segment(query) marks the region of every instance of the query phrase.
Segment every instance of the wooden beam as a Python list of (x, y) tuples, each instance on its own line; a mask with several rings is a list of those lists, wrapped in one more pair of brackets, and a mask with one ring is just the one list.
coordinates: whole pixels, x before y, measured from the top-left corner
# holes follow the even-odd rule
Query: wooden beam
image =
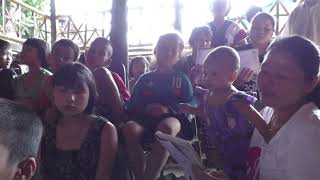
[(51, 14), (50, 14), (51, 30), (51, 44), (53, 47), (54, 42), (55, 43), (57, 36), (56, 18), (56, 9), (55, 0), (50, 0), (50, 10)]
[[(128, 8), (127, 7), (127, 0), (113, 0), (112, 4), (111, 17), (111, 25), (110, 40), (114, 50), (112, 58), (113, 60), (111, 65), (111, 69), (119, 74), (123, 79), (125, 83), (129, 81), (127, 81), (128, 63), (128, 49), (127, 34), (128, 30), (127, 15)], [(125, 71), (123, 71), (123, 67), (125, 67)]]
[(180, 32), (182, 32), (181, 16), (182, 4), (181, 5), (180, 0), (175, 0), (174, 3), (175, 16), (174, 25), (174, 29)]

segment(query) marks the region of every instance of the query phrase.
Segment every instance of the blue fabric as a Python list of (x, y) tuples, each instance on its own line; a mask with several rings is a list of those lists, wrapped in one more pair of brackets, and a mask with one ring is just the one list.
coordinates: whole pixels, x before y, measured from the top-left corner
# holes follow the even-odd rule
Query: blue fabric
[(178, 107), (179, 103), (187, 103), (194, 104), (193, 88), (191, 83), (187, 76), (180, 72), (163, 73), (155, 72), (151, 72), (141, 76), (134, 87), (132, 95), (127, 104), (127, 108), (129, 112), (140, 113), (144, 113), (144, 108), (149, 104), (155, 103), (159, 103), (167, 107), (174, 112), (178, 112), (179, 111)]

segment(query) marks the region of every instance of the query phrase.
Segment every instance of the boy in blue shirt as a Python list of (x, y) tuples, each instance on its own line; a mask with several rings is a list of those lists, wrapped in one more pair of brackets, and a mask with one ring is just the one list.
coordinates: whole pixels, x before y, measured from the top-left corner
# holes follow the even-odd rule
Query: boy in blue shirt
[(127, 148), (129, 160), (134, 164), (133, 169), (137, 180), (156, 180), (169, 155), (167, 151), (157, 142), (154, 142), (152, 150), (146, 163), (144, 157), (141, 141), (144, 137), (153, 137), (155, 132), (158, 131), (175, 136), (180, 132), (185, 135), (184, 131), (190, 131), (191, 127), (186, 114), (180, 113), (178, 107), (179, 103), (193, 103), (193, 91), (191, 82), (185, 74), (174, 71), (173, 67), (179, 58), (184, 46), (183, 41), (179, 35), (175, 33), (168, 33), (160, 37), (156, 46), (155, 51), (157, 62), (157, 69), (140, 77), (135, 86), (132, 95), (127, 104), (127, 109), (131, 119), (122, 130)]

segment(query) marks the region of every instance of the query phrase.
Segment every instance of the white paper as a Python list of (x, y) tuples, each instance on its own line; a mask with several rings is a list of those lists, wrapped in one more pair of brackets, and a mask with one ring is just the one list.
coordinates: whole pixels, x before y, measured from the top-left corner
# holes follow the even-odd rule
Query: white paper
[(204, 62), (207, 56), (213, 49), (212, 48), (210, 49), (198, 49), (197, 52), (196, 64), (198, 65), (202, 65)]
[(259, 72), (260, 68), (259, 56), (258, 49), (250, 49), (248, 50), (238, 51), (240, 58), (240, 68), (248, 68), (257, 73)]
[(195, 179), (192, 172), (192, 165), (198, 165), (201, 167), (203, 167), (198, 155), (194, 150), (192, 145), (190, 141), (187, 141), (180, 138), (171, 136), (166, 134), (164, 134), (158, 131), (158, 132), (154, 133), (157, 139), (161, 144), (170, 154), (184, 170), (185, 176), (187, 178), (192, 177), (190, 178)]

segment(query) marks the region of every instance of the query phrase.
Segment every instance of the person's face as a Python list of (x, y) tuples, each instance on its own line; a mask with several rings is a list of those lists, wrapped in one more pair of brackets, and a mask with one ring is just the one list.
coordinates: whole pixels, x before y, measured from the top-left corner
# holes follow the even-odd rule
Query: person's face
[(249, 35), (252, 42), (256, 44), (266, 44), (270, 43), (271, 40), (273, 35), (274, 30), (272, 24), (272, 22), (267, 18), (260, 17), (253, 19), (252, 24)]
[(132, 74), (134, 78), (139, 78), (139, 77), (147, 72), (147, 67), (145, 63), (143, 62), (139, 62), (135, 64), (134, 64), (132, 68)]
[(62, 65), (66, 63), (68, 63), (73, 62), (75, 58), (75, 54), (74, 50), (70, 47), (67, 47), (59, 46), (54, 49), (49, 57), (49, 63), (53, 70), (54, 71), (55, 71)]
[(86, 55), (86, 65), (91, 71), (95, 69), (100, 67), (109, 66), (111, 63), (111, 58), (109, 54), (108, 53), (107, 48), (105, 44), (101, 44), (97, 43), (98, 44), (93, 44), (89, 49)]
[(233, 80), (233, 77), (236, 72), (233, 72), (229, 66), (227, 65), (229, 64), (222, 61), (212, 61), (214, 62), (207, 63), (205, 62), (203, 66), (203, 71), (202, 78), (203, 82), (207, 85), (209, 89), (215, 89), (224, 88), (231, 84)]
[(157, 61), (159, 67), (171, 67), (178, 61), (181, 51), (177, 41), (171, 40), (165, 39), (167, 40), (162, 40), (162, 42), (157, 45), (155, 53)]
[(89, 90), (87, 85), (83, 85), (85, 86), (81, 89), (68, 89), (64, 87), (60, 86), (58, 86), (54, 87), (54, 92), (53, 90), (54, 96), (54, 101), (57, 108), (64, 116), (73, 116), (84, 112), (88, 104), (89, 98)]
[(227, 0), (213, 0), (212, 7), (212, 12), (214, 16), (225, 17), (229, 8), (230, 4), (229, 6), (229, 1)]
[(21, 61), (22, 63), (27, 65), (30, 66), (38, 65), (42, 64), (40, 62), (38, 50), (39, 49), (30, 46), (28, 45), (23, 45), (23, 47), (21, 53)]
[(205, 49), (210, 48), (211, 44), (211, 39), (209, 35), (204, 34), (200, 34), (199, 37), (195, 38), (195, 39), (192, 46), (193, 49)]
[(286, 107), (297, 103), (301, 101), (305, 97), (309, 90), (310, 85), (306, 81), (304, 77), (304, 73), (295, 61), (287, 53), (283, 52), (279, 52), (279, 50), (272, 50), (267, 53), (265, 60), (261, 67), (261, 70), (258, 75), (258, 83), (260, 94), (261, 100), (263, 104), (271, 107), (276, 108)]
[(11, 49), (6, 49), (4, 50), (0, 50), (0, 68), (9, 68), (12, 62), (12, 56)]

